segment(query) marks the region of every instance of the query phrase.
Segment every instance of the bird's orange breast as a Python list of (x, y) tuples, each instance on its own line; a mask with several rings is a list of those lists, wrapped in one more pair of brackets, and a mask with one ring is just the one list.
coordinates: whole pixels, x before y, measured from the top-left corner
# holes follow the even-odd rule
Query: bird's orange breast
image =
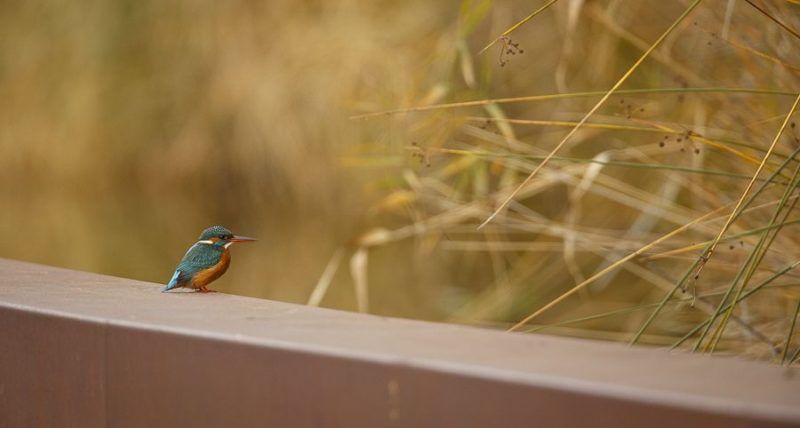
[(211, 267), (197, 273), (193, 278), (191, 282), (191, 288), (195, 289), (203, 287), (207, 285), (215, 280), (225, 273), (229, 266), (231, 258), (228, 249), (225, 249), (222, 254), (218, 263)]

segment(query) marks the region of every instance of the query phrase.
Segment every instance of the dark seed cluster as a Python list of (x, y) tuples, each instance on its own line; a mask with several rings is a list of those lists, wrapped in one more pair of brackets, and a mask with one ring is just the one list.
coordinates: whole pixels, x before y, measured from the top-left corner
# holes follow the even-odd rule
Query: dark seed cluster
[(412, 141), (411, 144), (416, 150), (413, 151), (411, 155), (412, 158), (418, 159), (421, 164), (425, 164), (426, 168), (431, 166), (430, 157), (427, 151), (419, 147), (416, 141)]
[[(690, 130), (689, 130), (684, 133), (679, 135), (676, 139), (676, 142), (683, 144), (684, 146), (680, 148), (680, 152), (685, 152), (687, 148), (685, 144), (689, 144), (689, 148), (691, 148), (695, 155), (701, 153), (701, 149), (695, 145), (695, 143), (690, 137), (698, 134)], [(659, 147), (665, 147), (670, 139), (670, 135), (665, 135), (662, 140), (658, 142)]]
[(517, 54), (524, 54), (524, 50), (519, 47), (519, 43), (515, 43), (509, 36), (502, 36), (497, 40), (501, 43), (501, 48), (499, 58), (500, 67), (504, 67), (509, 61), (508, 56), (513, 56)]

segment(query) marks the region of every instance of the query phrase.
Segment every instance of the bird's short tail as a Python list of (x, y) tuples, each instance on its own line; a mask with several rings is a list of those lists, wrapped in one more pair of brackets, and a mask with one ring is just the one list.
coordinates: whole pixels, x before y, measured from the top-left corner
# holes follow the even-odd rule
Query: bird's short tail
[(168, 283), (161, 291), (162, 292), (166, 292), (178, 287), (179, 287), (179, 279), (181, 272), (177, 269)]

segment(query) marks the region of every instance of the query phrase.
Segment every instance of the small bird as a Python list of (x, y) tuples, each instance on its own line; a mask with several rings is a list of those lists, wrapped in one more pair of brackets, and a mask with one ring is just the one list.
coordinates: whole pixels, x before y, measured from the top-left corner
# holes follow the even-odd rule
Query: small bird
[(167, 285), (161, 290), (163, 292), (182, 287), (188, 287), (204, 293), (211, 291), (205, 287), (224, 274), (229, 266), (231, 258), (229, 248), (233, 243), (255, 241), (254, 238), (233, 235), (231, 231), (221, 226), (213, 226), (204, 230), (201, 234), (198, 241), (187, 251)]

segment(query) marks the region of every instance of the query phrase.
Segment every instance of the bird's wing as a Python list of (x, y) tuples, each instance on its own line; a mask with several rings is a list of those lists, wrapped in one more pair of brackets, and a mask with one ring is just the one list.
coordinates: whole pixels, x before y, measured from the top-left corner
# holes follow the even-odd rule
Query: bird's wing
[(200, 271), (211, 267), (215, 265), (219, 262), (224, 250), (214, 245), (202, 244), (194, 244), (187, 252), (179, 264), (177, 269), (191, 276)]
[(181, 286), (199, 272), (215, 265), (219, 262), (224, 250), (215, 246), (204, 244), (194, 244), (187, 252), (179, 264), (169, 283), (162, 291), (167, 291)]

